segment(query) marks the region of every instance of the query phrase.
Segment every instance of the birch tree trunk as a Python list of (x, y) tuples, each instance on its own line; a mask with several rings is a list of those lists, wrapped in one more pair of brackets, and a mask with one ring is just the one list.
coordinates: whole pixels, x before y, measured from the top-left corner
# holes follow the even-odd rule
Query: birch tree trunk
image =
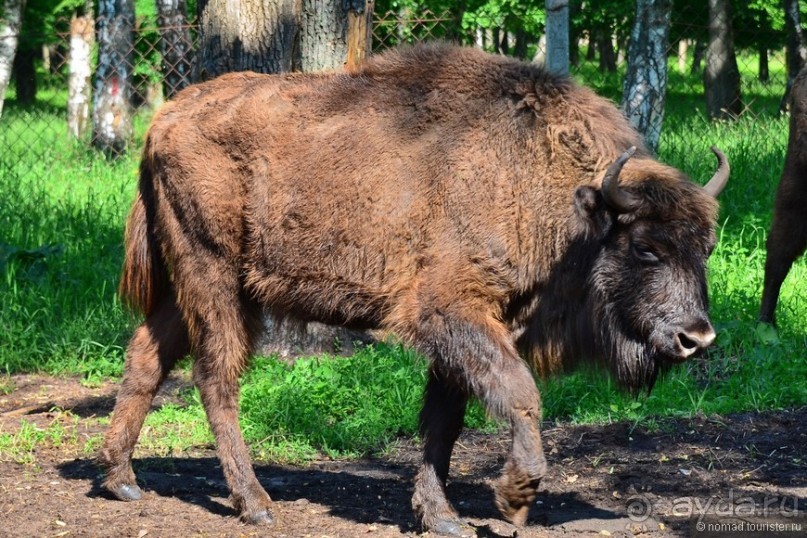
[(644, 137), (647, 145), (652, 151), (657, 152), (663, 121), (666, 94), (667, 76), (666, 54), (668, 49), (668, 38), (671, 19), (672, 0), (637, 0), (636, 14), (630, 40), (628, 55), (628, 67), (623, 86), (622, 109), (631, 123)]
[(12, 68), (17, 49), (25, 3), (25, 0), (4, 0), (0, 6), (0, 117), (2, 116), (2, 112), (5, 95), (11, 76)]
[(539, 39), (536, 50), (535, 54), (533, 57), (532, 61), (536, 63), (542, 63), (546, 65), (547, 61), (547, 38), (545, 33)]
[(707, 47), (706, 68), (704, 72), (704, 81), (707, 111), (710, 118), (717, 119), (730, 119), (735, 118), (742, 112), (742, 105), (740, 89), (740, 77), (734, 48), (730, 0), (709, 0), (709, 41)]
[(157, 0), (158, 18), (158, 23), (160, 35), (160, 50), (162, 57), (163, 91), (166, 99), (170, 99), (174, 94), (191, 83), (191, 61), (192, 43), (186, 15), (186, 0)]
[(546, 66), (550, 72), (561, 75), (567, 75), (569, 71), (569, 0), (546, 0)]
[(484, 30), (481, 26), (477, 26), (475, 30), (475, 34), (474, 45), (477, 48), (481, 50), (485, 50), (485, 34)]
[(91, 54), (94, 41), (94, 24), (91, 16), (84, 15), (73, 18), (70, 25), (70, 41), (68, 57), (69, 74), (68, 79), (68, 98), (67, 109), (69, 133), (76, 138), (82, 138), (88, 133), (91, 93)]
[(98, 63), (94, 77), (93, 132), (93, 144), (99, 149), (109, 156), (119, 156), (125, 151), (132, 135), (132, 112), (131, 108), (132, 86), (131, 78), (133, 65), (132, 61), (134, 18), (134, 7), (133, 0), (99, 0), (97, 25), (98, 37)]

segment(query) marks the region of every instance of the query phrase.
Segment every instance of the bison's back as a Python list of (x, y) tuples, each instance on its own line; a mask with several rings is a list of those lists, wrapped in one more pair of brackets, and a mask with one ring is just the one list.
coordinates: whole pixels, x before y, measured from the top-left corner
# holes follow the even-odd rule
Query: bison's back
[[(412, 290), (426, 270), (450, 272), (455, 267), (496, 274), (503, 289), (523, 288), (535, 281), (535, 261), (558, 250), (575, 185), (592, 181), (609, 159), (639, 139), (612, 105), (562, 78), (552, 77), (538, 67), (468, 49), (439, 45), (410, 48), (380, 56), (355, 73), (275, 76), (235, 73), (185, 90), (154, 120), (147, 149), (169, 197), (179, 198), (191, 243), (210, 244), (242, 267), (247, 287), (267, 304), (304, 318), (376, 326), (395, 303)], [(591, 121), (608, 125), (602, 137)]]

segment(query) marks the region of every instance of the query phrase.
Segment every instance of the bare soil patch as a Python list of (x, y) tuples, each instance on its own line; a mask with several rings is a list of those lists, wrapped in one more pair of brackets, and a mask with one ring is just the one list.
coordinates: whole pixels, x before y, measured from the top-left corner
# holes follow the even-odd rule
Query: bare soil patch
[[(546, 422), (543, 435), (550, 466), (527, 526), (518, 530), (498, 518), (489, 484), (499, 473), (509, 443), (507, 434), (464, 433), (455, 451), (448, 496), (481, 537), (516, 536), (719, 536), (698, 530), (697, 523), (751, 524), (777, 523), (790, 526), (780, 536), (807, 536), (807, 408), (782, 411), (660, 421), (654, 430), (623, 423), (600, 426), (580, 426)], [(213, 450), (206, 449), (172, 458), (140, 453), (134, 466), (146, 494), (141, 502), (125, 503), (110, 499), (99, 489), (100, 476), (91, 456), (82, 449), (81, 439), (102, 431), (96, 419), (112, 410), (116, 385), (109, 383), (89, 388), (72, 379), (25, 375), (9, 378), (11, 391), (0, 396), (0, 433), (16, 432), (22, 421), (47, 426), (68, 410), (79, 440), (57, 446), (46, 443), (35, 451), (33, 463), (0, 462), (0, 532), (5, 536), (169, 537), (201, 536), (220, 537), (254, 536), (303, 537), (418, 536), (410, 507), (411, 485), (420, 457), (418, 445), (404, 438), (387, 455), (354, 461), (317, 461), (304, 466), (286, 466), (256, 461), (257, 475), (276, 502), (276, 526), (268, 530), (242, 525), (227, 500), (227, 489)], [(188, 380), (173, 378), (154, 405), (173, 399)], [(771, 533), (734, 533), (730, 536), (767, 536)]]

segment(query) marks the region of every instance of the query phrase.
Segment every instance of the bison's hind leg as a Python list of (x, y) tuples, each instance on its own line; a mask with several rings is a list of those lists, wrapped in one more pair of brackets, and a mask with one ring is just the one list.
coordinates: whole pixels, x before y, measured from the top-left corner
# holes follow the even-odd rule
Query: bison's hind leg
[[(772, 227), (767, 242), (767, 251), (764, 276), (764, 284), (759, 317), (760, 321), (768, 323), (775, 323), (775, 312), (781, 287), (793, 264), (805, 251), (807, 247), (807, 220), (804, 216), (804, 204), (807, 200), (807, 182), (805, 182), (805, 192), (801, 200), (794, 196), (796, 202), (779, 203), (774, 215)], [(807, 174), (807, 165), (803, 171)]]
[(216, 441), (218, 455), (225, 478), (229, 487), (233, 504), (243, 521), (253, 524), (272, 524), (271, 499), (259, 482), (253, 469), (249, 451), (239, 426), (239, 379), (247, 364), (261, 327), (260, 307), (243, 292), (236, 270), (226, 263), (211, 256), (206, 266), (206, 273), (200, 274), (197, 266), (176, 265), (178, 286), (185, 301), (182, 305), (186, 318), (195, 321), (191, 329), (191, 346), (194, 357), (193, 376)]
[(98, 457), (99, 463), (107, 472), (102, 486), (119, 499), (128, 501), (141, 499), (142, 493), (136, 482), (131, 462), (133, 451), (146, 415), (159, 387), (178, 360), (188, 353), (189, 349), (187, 330), (173, 298), (169, 298), (160, 303), (135, 332), (127, 348), (123, 381), (118, 393), (110, 425)]

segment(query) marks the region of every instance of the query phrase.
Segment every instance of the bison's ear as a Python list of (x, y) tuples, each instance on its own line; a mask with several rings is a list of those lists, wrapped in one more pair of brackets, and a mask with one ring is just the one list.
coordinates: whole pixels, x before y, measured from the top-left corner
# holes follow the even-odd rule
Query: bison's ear
[(576, 189), (574, 197), (574, 205), (576, 220), (576, 231), (590, 238), (604, 238), (610, 230), (613, 223), (613, 213), (607, 209), (605, 202), (600, 191), (590, 186), (581, 186)]

